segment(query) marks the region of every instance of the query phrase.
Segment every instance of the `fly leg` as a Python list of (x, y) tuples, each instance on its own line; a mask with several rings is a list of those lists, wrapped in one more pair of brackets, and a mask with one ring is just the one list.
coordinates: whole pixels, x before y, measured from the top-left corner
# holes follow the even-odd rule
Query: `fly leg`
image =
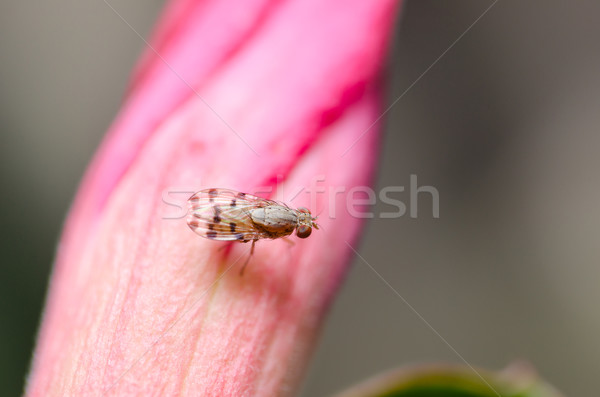
[(255, 244), (257, 240), (252, 240), (252, 243), (250, 253), (248, 257), (245, 262), (240, 271), (240, 276), (243, 276), (244, 271), (252, 255), (253, 255)]
[(291, 245), (289, 246), (294, 246), (295, 244), (296, 243), (287, 237), (282, 237), (282, 240), (289, 244)]

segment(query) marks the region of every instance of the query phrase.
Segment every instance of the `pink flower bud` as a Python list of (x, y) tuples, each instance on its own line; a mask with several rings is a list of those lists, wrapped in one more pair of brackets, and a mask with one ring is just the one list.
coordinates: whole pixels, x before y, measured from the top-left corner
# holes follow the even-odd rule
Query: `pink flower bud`
[[(293, 0), (283, 2), (253, 1), (248, 2), (171, 0), (138, 67), (121, 110), (88, 171), (71, 210), (61, 239), (26, 396), (196, 395), (225, 396), (293, 394), (302, 377), (327, 308), (348, 265), (350, 254), (346, 241), (355, 242), (362, 223), (346, 211), (346, 195), (330, 190), (369, 184), (377, 159), (377, 120), (381, 114), (379, 80), (398, 2), (389, 0), (371, 1)], [(320, 229), (304, 240), (292, 236), (293, 247), (280, 239), (259, 241), (242, 278), (238, 271), (249, 252), (250, 244), (224, 243), (201, 238), (189, 230), (185, 220), (165, 199), (211, 187), (229, 188), (253, 194), (258, 186), (276, 187), (271, 196), (296, 208), (303, 205), (319, 216)], [(326, 191), (315, 195), (293, 193), (313, 186)]]

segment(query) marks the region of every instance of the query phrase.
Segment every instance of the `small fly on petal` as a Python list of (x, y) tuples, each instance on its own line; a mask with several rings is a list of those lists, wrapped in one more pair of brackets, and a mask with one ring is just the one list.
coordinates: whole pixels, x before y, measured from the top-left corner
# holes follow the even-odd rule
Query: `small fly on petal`
[[(226, 189), (211, 188), (200, 191), (191, 196), (188, 201), (190, 212), (186, 221), (193, 231), (201, 236), (212, 240), (248, 242), (252, 241), (251, 256), (256, 242), (261, 239), (274, 239), (291, 235), (295, 231), (298, 238), (307, 238), (311, 233), (313, 228), (319, 229), (316, 219), (307, 208), (292, 209), (285, 204), (244, 193)], [(250, 256), (242, 268), (242, 273), (248, 261)]]

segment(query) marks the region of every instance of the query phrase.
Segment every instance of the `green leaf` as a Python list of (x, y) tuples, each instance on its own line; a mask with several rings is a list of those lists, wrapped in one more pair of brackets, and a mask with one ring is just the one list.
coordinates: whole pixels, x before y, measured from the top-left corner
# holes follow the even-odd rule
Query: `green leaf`
[(450, 365), (434, 365), (405, 367), (388, 372), (370, 379), (339, 394), (335, 397), (561, 397), (560, 393), (541, 379), (530, 365), (522, 362), (518, 362), (499, 372), (493, 372), (468, 366)]

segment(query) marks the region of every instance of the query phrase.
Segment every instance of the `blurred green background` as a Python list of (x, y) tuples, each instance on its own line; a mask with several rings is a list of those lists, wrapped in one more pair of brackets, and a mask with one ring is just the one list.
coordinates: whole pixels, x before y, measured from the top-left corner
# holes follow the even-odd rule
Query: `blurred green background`
[[(410, 174), (416, 174), (420, 185), (434, 185), (440, 193), (440, 219), (432, 219), (429, 198), (419, 199), (419, 218), (375, 219), (369, 222), (360, 253), (471, 365), (499, 369), (518, 357), (529, 359), (546, 379), (570, 396), (595, 395), (600, 356), (600, 269), (599, 265), (600, 191), (600, 92), (599, 3), (592, 1), (501, 1), (496, 4), (400, 99), (388, 115), (378, 186), (409, 185)], [(0, 396), (20, 395), (26, 375), (61, 226), (84, 169), (118, 109), (129, 73), (144, 44), (103, 1), (60, 0), (51, 2), (4, 2), (0, 7), (1, 216), (2, 284), (0, 291)], [(364, 263), (357, 259), (332, 309), (303, 390), (303, 396), (326, 395), (392, 366), (431, 361), (462, 362)], [(389, 103), (397, 98), (487, 9), (492, 2), (464, 1), (407, 1), (397, 30), (390, 67)], [(140, 34), (147, 36), (163, 2), (155, 0), (109, 1)], [(378, 204), (374, 212), (391, 210)]]

